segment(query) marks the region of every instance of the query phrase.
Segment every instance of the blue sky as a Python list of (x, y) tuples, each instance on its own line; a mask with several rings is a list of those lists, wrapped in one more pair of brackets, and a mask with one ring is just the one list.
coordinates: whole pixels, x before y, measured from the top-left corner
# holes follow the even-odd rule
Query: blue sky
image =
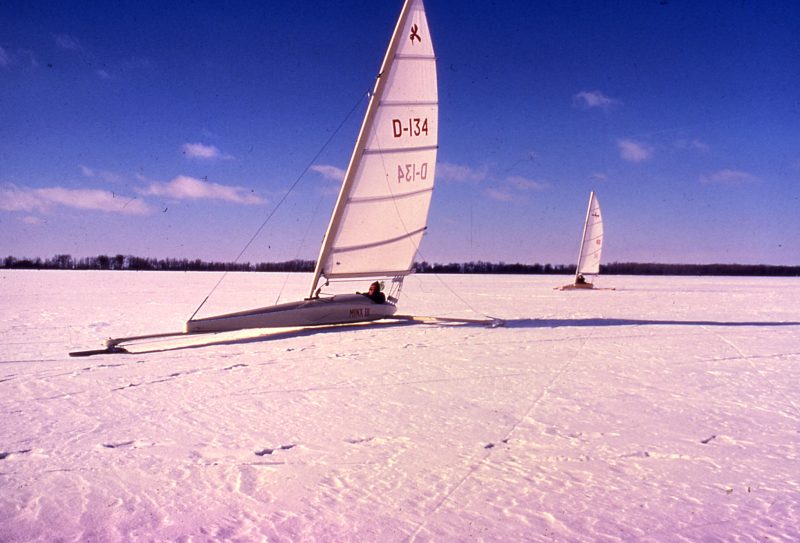
[[(795, 2), (695, 2), (672, 0), (617, 2), (464, 2), (427, 0), (426, 7), (438, 60), (440, 106), (438, 171), (429, 224), (419, 258), (433, 262), (481, 260), (534, 263), (574, 263), (590, 189), (597, 191), (606, 226), (605, 261), (800, 264), (800, 8)], [(338, 188), (337, 175), (345, 168), (371, 89), (402, 2), (130, 2), (110, 3), (10, 1), (0, 4), (0, 256), (128, 254), (232, 261), (294, 182), (311, 166), (242, 259), (253, 262), (316, 257)]]

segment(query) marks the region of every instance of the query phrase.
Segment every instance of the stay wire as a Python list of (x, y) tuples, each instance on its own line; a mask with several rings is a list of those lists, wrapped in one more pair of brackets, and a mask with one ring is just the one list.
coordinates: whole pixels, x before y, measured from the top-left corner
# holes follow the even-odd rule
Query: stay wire
[[(492, 319), (495, 318), (481, 311), (477, 310), (444, 281), (439, 274), (433, 273), (437, 280), (457, 299), (471, 311), (476, 314), (480, 314), (488, 318)], [(392, 200), (396, 213), (400, 221), (401, 225), (409, 240), (411, 240), (409, 231), (401, 214), (396, 199)], [(391, 187), (391, 183), (389, 179), (389, 173), (382, 153), (380, 153), (381, 163), (384, 171), (384, 175), (389, 193), (393, 194)], [(419, 248), (419, 244), (415, 244), (415, 255), (426, 261)], [(380, 140), (377, 133), (375, 135), (375, 144), (380, 151), (381, 149)]]
[[(489, 315), (484, 312), (476, 310), (471, 304), (462, 297), (451, 287), (442, 279), (441, 275), (437, 273), (433, 273), (434, 277), (454, 296), (459, 300), (469, 309), (474, 313), (479, 314), (491, 319), (496, 318)], [(421, 258), (423, 256), (420, 254)]]
[[(245, 245), (233, 262), (237, 263), (277, 211), (300, 182), (311, 167), (328, 146), (337, 134), (364, 100), (364, 97), (369, 95), (369, 90), (358, 99), (358, 100), (319, 150), (308, 163), (287, 191), (274, 207)], [(223, 281), (229, 272), (227, 269), (188, 320), (192, 320)]]
[[(305, 231), (295, 254), (295, 260), (299, 259), (299, 255), (305, 246), (308, 236), (313, 225), (313, 220), (309, 220)], [(284, 277), (283, 283), (276, 297), (275, 304), (276, 306), (278, 304), (285, 288), (288, 282), (290, 272), (288, 270)], [(324, 192), (320, 191), (320, 195), (311, 215), (312, 219), (316, 216), (324, 196)]]

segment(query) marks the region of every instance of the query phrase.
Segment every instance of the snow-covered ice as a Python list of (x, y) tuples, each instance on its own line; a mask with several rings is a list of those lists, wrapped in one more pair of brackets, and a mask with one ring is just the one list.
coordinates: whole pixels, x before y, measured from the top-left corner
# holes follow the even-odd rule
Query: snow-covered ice
[[(733, 541), (800, 541), (800, 281), (795, 278), (602, 277), (599, 285), (617, 290), (561, 292), (552, 288), (570, 281), (566, 276), (413, 276), (406, 281), (400, 312), (423, 315), (504, 318), (506, 327), (380, 323), (268, 334), (263, 331), (138, 346), (149, 353), (69, 358), (69, 350), (101, 348), (104, 338), (178, 330), (220, 277), (212, 273), (4, 271), (0, 278), (0, 541)], [(245, 309), (303, 297), (309, 275), (229, 274), (202, 313)]]

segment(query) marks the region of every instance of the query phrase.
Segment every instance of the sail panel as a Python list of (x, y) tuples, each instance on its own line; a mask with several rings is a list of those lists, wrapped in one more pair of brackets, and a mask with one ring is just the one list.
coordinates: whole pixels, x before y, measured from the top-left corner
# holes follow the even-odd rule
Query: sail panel
[[(343, 247), (372, 245), (383, 240), (398, 238), (409, 233), (424, 229), (430, 200), (430, 191), (424, 191), (411, 194), (403, 198), (377, 199), (371, 199), (364, 201), (355, 201), (346, 208), (344, 219), (348, 221), (351, 227), (341, 232), (333, 252)], [(377, 267), (382, 267), (381, 262), (386, 257), (381, 250), (370, 261), (370, 266)], [(402, 221), (395, 220), (401, 216)], [(413, 253), (409, 258), (413, 258)]]
[(434, 51), (428, 25), (423, 3), (421, 0), (412, 0), (409, 7), (409, 15), (403, 31), (400, 36), (400, 42), (396, 53), (399, 56), (412, 55), (420, 55), (430, 57), (434, 57)]
[(361, 249), (356, 249), (345, 247), (339, 250), (334, 250), (331, 254), (331, 258), (334, 262), (333, 269), (325, 274), (327, 278), (350, 277), (401, 275), (409, 273), (410, 267), (407, 263), (408, 259), (414, 256), (421, 240), (424, 232), (417, 232), (401, 238), (387, 241), (378, 247), (386, 255), (379, 267), (373, 263), (373, 258), (376, 248), (372, 246)]
[(390, 269), (394, 275), (407, 273), (411, 268), (426, 225), (434, 181), (438, 138), (438, 95), (435, 57), (421, 0), (409, 0), (408, 15), (392, 42), (359, 138), (327, 237), (333, 238), (329, 248), (321, 253), (321, 273), (327, 277), (359, 277), (372, 274), (381, 275)]
[(436, 97), (437, 80), (435, 68), (435, 60), (434, 56), (426, 57), (413, 57), (397, 58), (393, 70), (388, 76), (388, 86), (391, 90), (383, 96), (382, 102), (422, 101)]
[(360, 169), (352, 190), (349, 199), (382, 196), (403, 195), (410, 192), (433, 188), (436, 168), (436, 148), (424, 150), (408, 151), (402, 150), (392, 153), (365, 154), (362, 159)]
[(603, 241), (603, 225), (599, 202), (593, 192), (588, 210), (585, 229), (577, 271), (578, 274), (599, 274), (599, 270)]
[(375, 118), (374, 129), (370, 134), (366, 147), (370, 152), (377, 151), (381, 152), (396, 149), (426, 147), (436, 146), (438, 139), (438, 105), (428, 102), (417, 104), (412, 102), (385, 103), (379, 107)]

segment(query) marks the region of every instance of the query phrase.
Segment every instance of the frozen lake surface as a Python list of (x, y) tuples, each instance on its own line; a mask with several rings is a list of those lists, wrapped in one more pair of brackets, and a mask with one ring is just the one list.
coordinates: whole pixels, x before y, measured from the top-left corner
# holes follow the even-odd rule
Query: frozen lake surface
[[(102, 347), (104, 338), (179, 330), (220, 277), (213, 273), (0, 271), (0, 541), (719, 541), (800, 541), (800, 281), (794, 278), (601, 277), (600, 286), (617, 288), (590, 292), (552, 290), (570, 280), (564, 276), (411, 276), (401, 299), (401, 313), (477, 318), (487, 314), (507, 320), (506, 327), (380, 323), (268, 334), (263, 331), (141, 346), (146, 353), (70, 359), (70, 350)], [(304, 297), (310, 278), (307, 274), (230, 274), (201, 313), (206, 314), (257, 307)]]

